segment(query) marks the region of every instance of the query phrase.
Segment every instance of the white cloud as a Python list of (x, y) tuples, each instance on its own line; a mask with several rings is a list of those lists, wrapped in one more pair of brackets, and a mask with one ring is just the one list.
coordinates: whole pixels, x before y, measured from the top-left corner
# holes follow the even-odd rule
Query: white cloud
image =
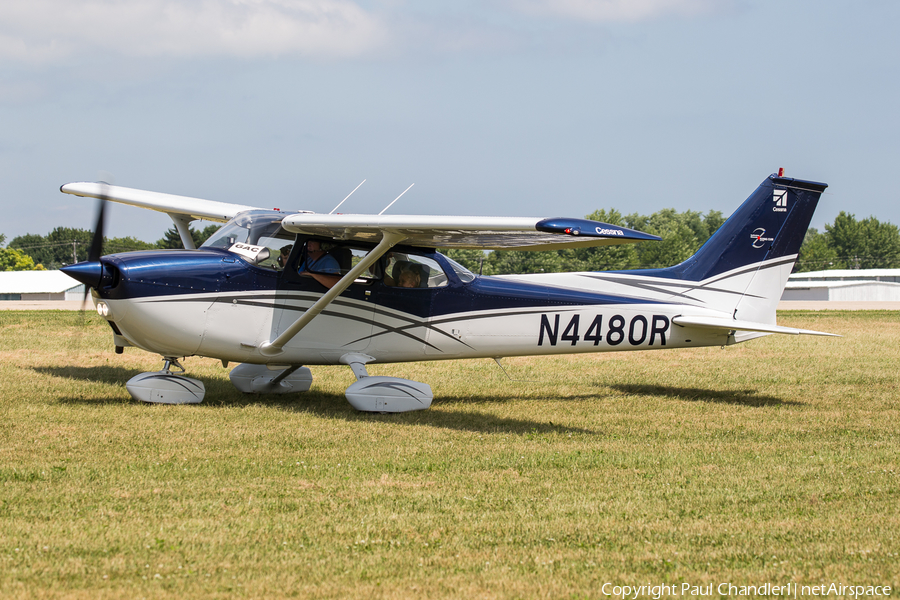
[(542, 16), (551, 16), (593, 22), (634, 22), (676, 14), (695, 14), (708, 11), (715, 8), (715, 0), (508, 0), (508, 4), (514, 9), (527, 14)]
[(523, 34), (522, 21), (554, 19), (592, 23), (633, 22), (668, 16), (704, 13), (732, 4), (735, 0), (486, 0), (477, 7), (437, 1), (426, 10), (404, 0), (0, 0), (0, 64), (43, 65), (69, 65), (73, 59), (104, 57), (183, 58), (225, 57), (248, 58), (293, 57), (338, 59), (390, 54), (455, 54), (471, 52), (512, 50), (533, 43), (539, 33)]
[(0, 2), (0, 60), (30, 63), (49, 63), (98, 51), (129, 56), (152, 57), (251, 57), (293, 55), (338, 58), (360, 56), (381, 48), (387, 43), (387, 31), (380, 19), (349, 0), (30, 0)]

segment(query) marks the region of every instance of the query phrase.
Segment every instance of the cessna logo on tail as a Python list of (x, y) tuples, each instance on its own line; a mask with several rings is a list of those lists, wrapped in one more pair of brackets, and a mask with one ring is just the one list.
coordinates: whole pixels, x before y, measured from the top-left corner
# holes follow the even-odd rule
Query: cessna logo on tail
[(775, 202), (775, 206), (773, 208), (773, 212), (787, 212), (787, 190), (774, 190), (773, 195), (773, 201)]
[(751, 233), (752, 247), (755, 248), (761, 248), (768, 242), (774, 241), (774, 238), (768, 237), (764, 237), (766, 232), (765, 228), (757, 228)]

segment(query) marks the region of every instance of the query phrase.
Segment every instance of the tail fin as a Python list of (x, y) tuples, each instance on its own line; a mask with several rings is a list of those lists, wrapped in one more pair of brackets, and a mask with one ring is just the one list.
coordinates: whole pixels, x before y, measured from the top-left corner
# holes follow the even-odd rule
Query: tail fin
[(696, 289), (728, 293), (710, 295), (716, 297), (715, 308), (732, 312), (733, 318), (764, 323), (774, 323), (776, 308), (822, 192), (827, 188), (826, 184), (783, 177), (773, 174), (766, 179), (691, 258), (678, 265), (641, 274), (700, 283)]

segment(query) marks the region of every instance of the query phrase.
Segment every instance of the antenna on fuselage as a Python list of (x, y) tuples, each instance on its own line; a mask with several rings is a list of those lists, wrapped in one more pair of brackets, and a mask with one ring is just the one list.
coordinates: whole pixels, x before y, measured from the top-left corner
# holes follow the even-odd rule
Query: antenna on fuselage
[(357, 186), (336, 206), (327, 214), (332, 214), (352, 195), (364, 182), (365, 184), (366, 179), (365, 179)]
[(504, 366), (501, 361), (503, 357), (492, 357), (493, 359), (500, 368), (511, 382), (523, 382), (534, 383), (539, 382), (536, 380), (514, 379), (512, 377)]
[(382, 214), (390, 207), (411, 188), (415, 184), (411, 184), (410, 186), (389, 204), (380, 212), (377, 214), (380, 215)]

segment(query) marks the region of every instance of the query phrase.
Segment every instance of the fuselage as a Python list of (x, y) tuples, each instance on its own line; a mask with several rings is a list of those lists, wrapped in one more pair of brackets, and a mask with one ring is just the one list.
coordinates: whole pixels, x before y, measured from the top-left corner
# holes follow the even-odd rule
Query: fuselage
[(260, 345), (278, 336), (323, 295), (327, 289), (312, 278), (301, 276), (293, 269), (274, 270), (256, 266), (234, 253), (221, 249), (134, 252), (107, 256), (101, 260), (109, 277), (93, 291), (95, 303), (103, 303), (117, 340), (165, 356), (201, 355), (240, 363), (337, 364), (342, 356), (352, 352), (364, 353), (378, 362), (388, 362), (674, 348), (726, 344), (728, 333), (680, 327), (671, 322), (676, 315), (711, 314), (709, 310), (686, 303), (578, 290), (509, 278), (464, 276), (441, 254), (431, 250), (396, 248), (413, 251), (439, 265), (446, 277), (439, 287), (406, 288), (389, 285), (384, 277), (359, 278), (283, 348), (284, 352), (274, 360), (259, 353)]

